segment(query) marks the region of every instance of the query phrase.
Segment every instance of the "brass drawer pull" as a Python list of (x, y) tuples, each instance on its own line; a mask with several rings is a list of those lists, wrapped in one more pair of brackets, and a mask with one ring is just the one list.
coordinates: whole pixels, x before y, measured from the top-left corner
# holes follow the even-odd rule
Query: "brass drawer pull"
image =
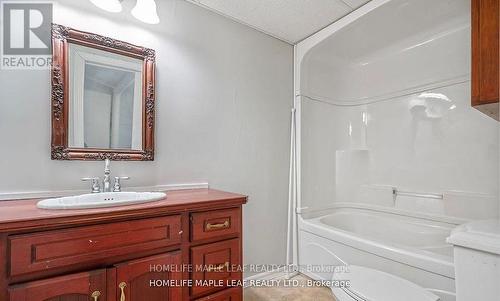
[(225, 262), (225, 263), (217, 265), (210, 265), (207, 269), (208, 272), (220, 272), (225, 269), (228, 269), (229, 267), (229, 262)]
[(126, 301), (125, 292), (124, 290), (127, 285), (125, 282), (121, 282), (119, 285), (120, 291), (121, 289), (121, 294), (120, 301)]
[(98, 301), (98, 300), (101, 295), (100, 291), (95, 291), (91, 294), (91, 298), (95, 299), (94, 300), (94, 301)]
[(229, 220), (227, 220), (223, 223), (215, 224), (207, 223), (205, 229), (206, 227), (206, 230), (223, 229), (228, 228), (230, 225)]

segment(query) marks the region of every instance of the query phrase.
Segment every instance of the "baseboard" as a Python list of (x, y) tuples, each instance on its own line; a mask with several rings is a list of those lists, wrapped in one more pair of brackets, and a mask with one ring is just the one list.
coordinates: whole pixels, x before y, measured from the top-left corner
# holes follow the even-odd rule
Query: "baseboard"
[[(0, 200), (10, 200), (29, 199), (46, 198), (67, 196), (74, 195), (90, 193), (88, 189), (86, 190), (74, 190), (52, 191), (35, 191), (13, 192), (0, 193)], [(184, 184), (172, 184), (151, 186), (129, 187), (125, 187), (123, 191), (136, 191), (140, 192), (149, 191), (166, 191), (175, 190), (198, 189), (205, 189), (209, 188), (209, 183), (186, 183)]]
[(284, 267), (270, 271), (259, 273), (245, 278), (244, 281), (244, 287), (250, 287), (249, 283), (253, 281), (265, 281), (270, 280), (287, 279), (293, 277), (298, 274), (300, 273), (296, 272), (290, 272), (286, 271)]

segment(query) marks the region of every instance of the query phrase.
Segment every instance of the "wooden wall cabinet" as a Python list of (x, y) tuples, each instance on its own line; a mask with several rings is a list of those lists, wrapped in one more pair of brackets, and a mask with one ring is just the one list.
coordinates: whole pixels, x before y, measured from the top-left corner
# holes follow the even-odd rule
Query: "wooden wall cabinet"
[[(241, 266), (242, 258), (241, 236), (242, 222), (242, 205), (247, 201), (245, 196), (204, 189), (199, 190), (168, 192), (167, 199), (155, 203), (103, 209), (50, 211), (36, 209), (36, 200), (16, 201), (0, 204), (0, 301), (180, 301), (215, 300), (242, 301), (242, 287), (235, 285), (242, 280)], [(14, 212), (17, 206), (19, 216), (9, 216), (9, 211)]]
[(472, 60), (471, 76), (472, 86), (472, 106), (484, 113), (499, 121), (500, 78), (500, 46), (499, 42), (500, 30), (500, 8), (498, 0), (471, 0), (472, 8), (471, 6)]

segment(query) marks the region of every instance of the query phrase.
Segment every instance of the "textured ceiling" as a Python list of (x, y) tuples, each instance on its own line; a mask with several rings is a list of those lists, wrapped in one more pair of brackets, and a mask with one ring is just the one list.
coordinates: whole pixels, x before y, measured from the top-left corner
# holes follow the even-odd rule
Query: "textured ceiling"
[(342, 17), (355, 9), (369, 1), (370, 0), (187, 0), (191, 2), (214, 11), (280, 39), (292, 44), (296, 43), (307, 37)]

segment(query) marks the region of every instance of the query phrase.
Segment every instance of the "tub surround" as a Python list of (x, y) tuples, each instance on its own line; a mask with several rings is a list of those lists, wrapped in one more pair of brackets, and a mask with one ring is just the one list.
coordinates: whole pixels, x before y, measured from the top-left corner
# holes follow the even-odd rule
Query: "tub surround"
[(397, 188), (386, 185), (361, 185), (356, 195), (348, 199), (344, 199), (344, 203), (353, 203), (371, 205), (386, 207), (391, 210), (395, 209), (402, 210), (416, 214), (420, 213), (430, 215), (462, 219), (464, 222), (468, 220), (498, 218), (499, 205), (497, 196), (483, 193), (475, 193), (463, 191), (443, 191), (440, 198), (434, 198), (405, 195), (394, 195), (393, 190)]
[[(117, 300), (123, 295), (128, 300), (138, 300), (139, 296), (146, 296), (151, 300), (162, 300), (166, 294), (173, 300), (196, 300), (214, 295), (241, 301), (241, 287), (227, 287), (227, 281), (241, 281), (242, 273), (231, 267), (242, 263), (241, 243), (241, 208), (246, 202), (246, 196), (209, 189), (192, 189), (194, 190), (168, 191), (166, 199), (150, 203), (110, 208), (72, 210), (45, 210), (35, 207), (39, 199), (19, 200), (0, 203), (0, 300), (25, 300), (40, 301), (59, 296), (79, 295), (96, 300)], [(150, 279), (185, 281), (223, 280), (225, 285), (220, 287), (216, 285), (149, 288)], [(150, 266), (166, 264), (204, 266), (209, 270), (203, 272), (185, 269), (174, 272), (150, 272)]]
[[(320, 33), (298, 44), (296, 90), (301, 94), (296, 99), (297, 108), (300, 169), (298, 206), (312, 209), (331, 205), (335, 201), (354, 202), (358, 193), (364, 194), (367, 186), (379, 186), (376, 198), (393, 205), (392, 189), (444, 195), (443, 200), (397, 196), (395, 208), (473, 219), (496, 218), (498, 211), (498, 123), (471, 107), (471, 73), (470, 1), (463, 0), (438, 2), (434, 1), (373, 0), (355, 12), (333, 24)], [(360, 196), (359, 201), (366, 202), (366, 196)], [(393, 24), (405, 24), (401, 28)]]
[(434, 198), (400, 195), (394, 195), (393, 190), (396, 188), (388, 185), (361, 185), (358, 191), (350, 197), (333, 201), (329, 205), (321, 207), (305, 207), (300, 210), (301, 213), (310, 213), (333, 209), (340, 207), (349, 207), (375, 209), (382, 211), (388, 211), (416, 217), (420, 217), (450, 223), (459, 224), (474, 220), (498, 218), (499, 214), (500, 204), (497, 197), (492, 195), (481, 193), (475, 193), (460, 191), (446, 191), (442, 193), (442, 198)]

